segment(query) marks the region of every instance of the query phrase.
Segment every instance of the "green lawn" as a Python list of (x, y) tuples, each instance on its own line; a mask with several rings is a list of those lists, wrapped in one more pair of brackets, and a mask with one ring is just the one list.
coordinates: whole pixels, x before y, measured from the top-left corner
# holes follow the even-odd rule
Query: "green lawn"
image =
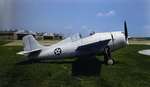
[(128, 45), (124, 48), (119, 50), (112, 53), (112, 57), (115, 61), (115, 65), (111, 66), (105, 65), (103, 61), (103, 56), (99, 57), (99, 56), (87, 58), (62, 59), (56, 60), (46, 60), (45, 62), (41, 63), (37, 61), (29, 60), (25, 57), (20, 55), (17, 55), (16, 53), (23, 50), (23, 46), (2, 46), (5, 44), (11, 42), (9, 41), (0, 41), (0, 87), (95, 87), (99, 86), (106, 87), (141, 87), (141, 86), (145, 87), (149, 87), (150, 85), (150, 56), (141, 55), (137, 53), (139, 50), (146, 49), (150, 48), (150, 46), (146, 45), (132, 45), (130, 46), (131, 50), (130, 50)]

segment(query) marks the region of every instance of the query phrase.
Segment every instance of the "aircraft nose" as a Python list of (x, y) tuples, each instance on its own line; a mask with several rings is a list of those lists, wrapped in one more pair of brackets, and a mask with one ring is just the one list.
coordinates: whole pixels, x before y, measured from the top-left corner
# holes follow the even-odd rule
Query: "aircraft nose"
[(113, 43), (114, 43), (114, 49), (115, 47), (114, 51), (115, 50), (122, 48), (126, 45), (126, 41), (125, 37), (124, 32), (112, 32), (113, 36), (115, 36), (115, 39)]

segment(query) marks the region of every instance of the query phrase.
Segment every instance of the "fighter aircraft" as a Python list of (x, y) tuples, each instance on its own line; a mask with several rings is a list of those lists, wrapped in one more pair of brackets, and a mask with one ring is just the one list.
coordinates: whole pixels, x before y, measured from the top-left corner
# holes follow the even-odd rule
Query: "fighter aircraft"
[(23, 41), (24, 51), (18, 52), (17, 54), (23, 55), (29, 58), (30, 59), (38, 59), (42, 60), (49, 59), (57, 59), (74, 58), (81, 57), (92, 56), (96, 55), (101, 56), (103, 55), (104, 56), (104, 60), (107, 65), (112, 65), (114, 64), (114, 60), (111, 57), (110, 51), (111, 52), (112, 52), (124, 47), (128, 44), (128, 35), (126, 23), (125, 21), (124, 24), (125, 33), (121, 31), (114, 32), (100, 33), (96, 33), (91, 30), (89, 32), (90, 36), (83, 39), (80, 33), (78, 33), (67, 38), (66, 39), (59, 42), (53, 45), (49, 46), (43, 46), (38, 43), (34, 38), (32, 35), (30, 35), (23, 37)]

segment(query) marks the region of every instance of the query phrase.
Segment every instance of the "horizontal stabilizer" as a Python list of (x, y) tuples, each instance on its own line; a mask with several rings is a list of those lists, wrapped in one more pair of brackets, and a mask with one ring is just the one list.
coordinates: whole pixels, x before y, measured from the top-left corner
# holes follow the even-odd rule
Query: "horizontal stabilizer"
[(40, 49), (37, 49), (29, 51), (23, 51), (16, 53), (18, 54), (28, 56), (29, 53), (38, 52), (36, 51), (41, 51), (42, 49), (43, 48), (38, 48)]

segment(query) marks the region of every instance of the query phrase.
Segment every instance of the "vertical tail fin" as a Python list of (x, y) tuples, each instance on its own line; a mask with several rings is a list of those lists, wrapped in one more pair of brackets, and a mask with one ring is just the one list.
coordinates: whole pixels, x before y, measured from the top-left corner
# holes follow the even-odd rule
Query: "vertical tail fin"
[(24, 51), (30, 51), (35, 50), (43, 47), (42, 46), (42, 45), (39, 44), (32, 35), (28, 35), (24, 37), (23, 38)]

